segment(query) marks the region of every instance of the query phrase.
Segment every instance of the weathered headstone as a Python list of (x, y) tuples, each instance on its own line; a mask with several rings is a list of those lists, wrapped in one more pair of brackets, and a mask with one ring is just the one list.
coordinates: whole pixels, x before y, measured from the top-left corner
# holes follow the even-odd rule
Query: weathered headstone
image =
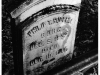
[[(27, 1), (11, 12), (12, 17), (15, 18), (15, 32), (16, 40), (15, 38), (16, 45), (15, 47), (17, 51), (18, 61), (19, 62), (23, 63), (23, 74), (26, 75), (38, 75), (57, 66), (58, 66), (63, 63), (66, 62), (71, 59), (73, 53), (74, 47), (75, 38), (77, 26), (78, 19), (80, 8), (81, 0), (30, 0), (32, 1)], [(19, 61), (22, 59), (24, 61)], [(20, 64), (19, 67), (22, 65), (19, 63)]]

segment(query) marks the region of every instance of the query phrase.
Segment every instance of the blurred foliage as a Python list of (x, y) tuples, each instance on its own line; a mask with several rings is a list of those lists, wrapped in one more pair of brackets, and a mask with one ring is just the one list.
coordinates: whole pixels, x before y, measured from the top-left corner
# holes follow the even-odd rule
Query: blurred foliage
[(2, 3), (2, 74), (4, 75), (8, 75), (8, 74), (11, 69), (13, 69), (13, 64), (14, 66), (13, 59), (13, 52), (12, 43), (11, 30), (10, 19), (11, 21), (10, 17), (5, 8), (5, 5), (11, 0), (3, 0)]
[(75, 43), (74, 57), (76, 57), (85, 53), (89, 51), (93, 50), (93, 49), (98, 47), (98, 1), (96, 0), (84, 0), (82, 3), (80, 12), (79, 17), (79, 22), (78, 23), (76, 36)]

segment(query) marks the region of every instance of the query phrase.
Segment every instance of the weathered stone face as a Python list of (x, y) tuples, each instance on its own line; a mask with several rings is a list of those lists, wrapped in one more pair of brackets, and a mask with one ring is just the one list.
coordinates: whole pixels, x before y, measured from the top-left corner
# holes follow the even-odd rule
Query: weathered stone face
[[(31, 21), (31, 23), (24, 28), (23, 31), (23, 58), (24, 66), (27, 66), (24, 68), (26, 71), (28, 70), (32, 71), (36, 73), (41, 73), (46, 70), (47, 70), (48, 66), (53, 65), (51, 64), (59, 60), (60, 58), (73, 53), (75, 37), (76, 29), (78, 20), (79, 10), (69, 9), (74, 11), (67, 11), (67, 14), (65, 10), (60, 10), (58, 11), (54, 10), (55, 12), (50, 11), (53, 13), (48, 14), (48, 12), (45, 16), (45, 14), (41, 17), (42, 13), (40, 16), (39, 15), (36, 21)], [(43, 67), (42, 71), (39, 71), (35, 72), (35, 69), (40, 69), (38, 68)], [(57, 8), (55, 7), (50, 7), (53, 8)], [(35, 19), (35, 17), (32, 18)], [(26, 61), (26, 65), (25, 63)], [(56, 64), (58, 64), (57, 62)], [(60, 8), (60, 5), (59, 6)]]

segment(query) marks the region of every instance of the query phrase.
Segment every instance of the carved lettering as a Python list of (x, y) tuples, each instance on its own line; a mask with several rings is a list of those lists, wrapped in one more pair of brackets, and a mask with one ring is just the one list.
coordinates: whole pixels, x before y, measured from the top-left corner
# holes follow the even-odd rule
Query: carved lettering
[[(67, 48), (60, 47), (63, 45), (63, 43), (61, 43), (62, 45), (60, 45), (59, 40), (61, 41), (65, 41), (63, 40), (69, 33), (69, 28), (66, 28), (69, 26), (62, 25), (60, 28), (60, 23), (64, 24), (69, 23), (71, 23), (72, 20), (71, 19), (69, 16), (61, 16), (63, 17), (58, 16), (60, 17), (55, 17), (51, 19), (44, 21), (40, 23), (38, 24), (40, 25), (35, 26), (28, 31), (27, 34), (28, 36), (33, 38), (34, 40), (30, 43), (29, 47), (30, 51), (33, 50), (39, 50), (40, 52), (40, 57), (36, 57), (32, 60), (29, 62), (30, 66), (32, 66), (36, 64), (41, 62), (43, 66), (44, 65), (47, 64), (52, 61), (56, 59), (55, 56), (65, 52), (67, 51)], [(34, 39), (32, 36), (39, 31), (41, 30), (41, 32), (39, 32), (40, 37), (39, 35), (39, 37), (34, 37), (38, 39)], [(40, 29), (42, 29), (45, 28), (43, 31)], [(47, 26), (48, 24), (49, 26), (48, 28)], [(55, 24), (55, 26), (52, 25)], [(47, 27), (46, 29), (45, 26)]]
[(43, 61), (42, 57), (40, 56), (41, 57), (37, 57), (30, 61), (30, 66), (31, 66), (40, 62)]
[[(55, 23), (63, 22), (67, 23), (71, 23), (72, 19), (68, 16), (63, 17), (65, 16), (61, 17), (57, 17), (52, 19), (53, 20), (48, 20), (45, 22), (43, 22), (39, 25), (34, 27), (29, 31), (28, 31), (27, 35), (31, 37), (32, 37), (32, 35), (36, 33), (36, 32), (41, 30), (42, 29), (47, 25), (45, 24), (51, 25)], [(46, 32), (49, 34), (51, 34), (51, 30), (50, 30)]]

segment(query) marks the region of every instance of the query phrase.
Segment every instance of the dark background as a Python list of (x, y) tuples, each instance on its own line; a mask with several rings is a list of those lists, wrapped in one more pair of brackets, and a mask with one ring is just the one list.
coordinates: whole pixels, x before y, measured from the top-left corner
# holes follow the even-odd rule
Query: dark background
[[(91, 51), (93, 49), (98, 47), (98, 1), (96, 0), (82, 0), (82, 3), (80, 12), (78, 25), (77, 30), (75, 44), (75, 48), (73, 58), (76, 58), (83, 54), (85, 54), (87, 52)], [(17, 6), (17, 5), (21, 3), (21, 1), (15, 0), (2, 0), (2, 75), (14, 75), (14, 69), (13, 54), (12, 38), (11, 26), (10, 21), (11, 23), (11, 18), (9, 12), (8, 13), (7, 8), (10, 8), (8, 4), (13, 3), (13, 5), (12, 9)]]

